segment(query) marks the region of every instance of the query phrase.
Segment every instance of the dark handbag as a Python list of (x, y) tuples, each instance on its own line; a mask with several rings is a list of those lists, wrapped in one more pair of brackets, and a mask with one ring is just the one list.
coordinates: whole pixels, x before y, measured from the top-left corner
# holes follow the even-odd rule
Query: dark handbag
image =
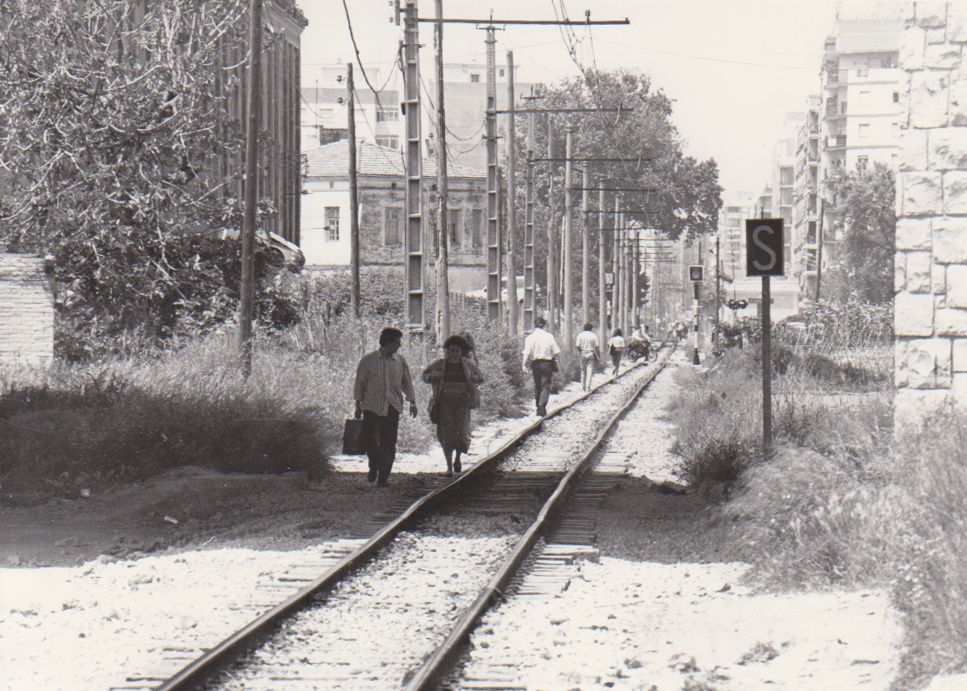
[(364, 434), (363, 419), (351, 418), (345, 418), (342, 453), (346, 455), (362, 455), (367, 453), (367, 446)]
[(428, 412), (429, 418), (432, 424), (439, 424), (439, 402), (436, 396), (434, 394), (430, 399), (428, 408)]

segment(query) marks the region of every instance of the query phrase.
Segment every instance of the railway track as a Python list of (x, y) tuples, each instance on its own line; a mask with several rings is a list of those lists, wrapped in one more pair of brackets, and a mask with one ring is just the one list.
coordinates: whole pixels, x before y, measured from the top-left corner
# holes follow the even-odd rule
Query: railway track
[[(291, 581), (305, 586), (170, 677), (131, 675), (128, 683), (161, 683), (160, 689), (207, 688), (274, 688), (296, 686), (323, 688), (398, 687), (407, 677), (411, 688), (424, 688), (454, 656), (476, 620), (500, 593), (543, 534), (566, 493), (572, 487), (611, 430), (662, 366), (636, 367), (533, 424), (456, 479), (418, 499), (366, 541), (349, 541), (340, 548), (351, 553), (332, 552), (326, 573), (313, 579), (308, 572), (295, 574)], [(595, 405), (580, 405), (591, 397)]]

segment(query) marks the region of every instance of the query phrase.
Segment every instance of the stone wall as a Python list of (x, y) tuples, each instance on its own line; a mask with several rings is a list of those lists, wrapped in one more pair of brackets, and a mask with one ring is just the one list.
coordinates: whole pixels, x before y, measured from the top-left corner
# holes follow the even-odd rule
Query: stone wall
[(24, 255), (0, 253), (0, 365), (23, 362), (35, 364), (47, 364), (53, 359), (54, 315), (54, 303), (51, 283), (44, 269), (44, 262), (42, 258)]
[(901, 91), (905, 108), (901, 118), (901, 151), (897, 181), (897, 223), (895, 277), (895, 334), (896, 421), (901, 424), (921, 419), (928, 412), (951, 401), (967, 409), (967, 46), (967, 5), (963, 2), (917, 2), (907, 5), (900, 45)]

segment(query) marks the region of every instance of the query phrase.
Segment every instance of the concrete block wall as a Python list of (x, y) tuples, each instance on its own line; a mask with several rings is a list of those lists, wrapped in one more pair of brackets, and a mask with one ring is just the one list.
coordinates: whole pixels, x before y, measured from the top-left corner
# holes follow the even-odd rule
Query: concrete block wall
[(0, 253), (0, 365), (26, 363), (43, 365), (51, 362), (53, 358), (54, 324), (54, 296), (51, 283), (45, 271), (43, 258), (20, 254)]
[(967, 2), (919, 1), (906, 5), (900, 55), (902, 103), (906, 106), (900, 120), (902, 144), (897, 175), (897, 224), (895, 266), (895, 347), (896, 419), (897, 425), (921, 421), (931, 410), (952, 403), (967, 410)]

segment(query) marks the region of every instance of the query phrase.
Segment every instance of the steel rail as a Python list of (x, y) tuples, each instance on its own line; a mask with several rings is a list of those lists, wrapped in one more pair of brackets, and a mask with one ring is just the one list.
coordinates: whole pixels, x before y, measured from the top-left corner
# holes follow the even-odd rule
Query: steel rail
[(647, 377), (628, 400), (611, 418), (579, 461), (560, 481), (557, 488), (547, 500), (529, 529), (518, 541), (513, 551), (509, 554), (484, 590), (456, 623), (444, 643), (410, 676), (405, 681), (404, 690), (409, 691), (422, 691), (433, 688), (453, 658), (457, 656), (479, 620), (498, 598), (503, 598), (504, 588), (513, 577), (549, 524), (560, 512), (573, 487), (590, 467), (590, 461), (598, 452), (619, 421), (626, 415), (637, 402), (641, 394), (652, 382), (667, 362), (667, 359)]
[[(255, 647), (274, 630), (275, 626), (287, 617), (307, 606), (317, 595), (329, 591), (348, 574), (362, 566), (403, 529), (422, 515), (426, 510), (448, 498), (473, 477), (488, 471), (518, 446), (542, 428), (544, 422), (571, 408), (614, 381), (610, 379), (600, 383), (571, 402), (558, 408), (527, 426), (496, 450), (450, 482), (415, 501), (400, 515), (381, 529), (363, 545), (339, 561), (313, 582), (258, 617), (188, 664), (158, 687), (158, 691), (171, 691), (197, 688), (235, 660), (245, 651)], [(618, 376), (623, 377), (636, 368), (648, 364), (639, 360)]]

